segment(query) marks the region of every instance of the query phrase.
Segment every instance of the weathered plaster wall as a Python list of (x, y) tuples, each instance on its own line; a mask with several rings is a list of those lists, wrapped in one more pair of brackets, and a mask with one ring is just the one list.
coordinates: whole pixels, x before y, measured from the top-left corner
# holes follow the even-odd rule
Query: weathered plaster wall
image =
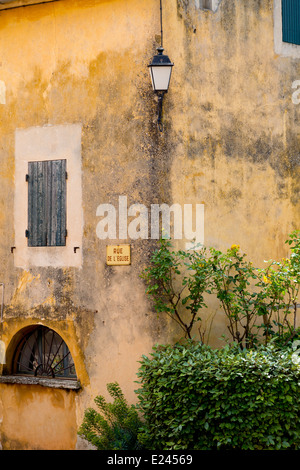
[[(182, 33), (174, 49), (185, 58), (180, 79), (184, 73), (186, 81), (183, 94), (178, 92), (181, 82), (173, 83), (172, 90), (179, 102), (170, 114), (177, 139), (177, 156), (173, 166), (173, 193), (178, 195), (181, 188), (182, 199), (203, 200), (206, 208), (206, 244), (225, 247), (236, 241), (257, 261), (273, 256), (280, 256), (286, 235), (297, 223), (299, 212), (299, 152), (298, 147), (299, 139), (298, 108), (292, 102), (292, 82), (298, 75), (298, 62), (274, 54), (273, 21), (273, 1), (222, 2), (217, 13), (197, 12), (190, 1), (188, 9), (184, 2), (178, 1), (178, 13), (182, 27)], [(184, 125), (178, 117), (184, 108)], [(171, 32), (170, 43), (176, 40)]]
[[(105, 265), (106, 241), (96, 238), (96, 209), (100, 203), (117, 204), (119, 195), (128, 195), (128, 203), (141, 202), (147, 205), (162, 198), (167, 202), (170, 195), (169, 177), (171, 149), (167, 139), (159, 140), (157, 130), (152, 128), (156, 110), (150, 87), (147, 64), (155, 50), (155, 35), (159, 12), (150, 1), (82, 1), (65, 0), (45, 5), (39, 5), (1, 12), (0, 23), (2, 34), (0, 75), (6, 87), (6, 105), (0, 108), (1, 129), (0, 170), (1, 258), (0, 277), (5, 283), (4, 321), (1, 327), (1, 339), (8, 347), (7, 364), (3, 371), (9, 371), (16, 336), (20, 330), (31, 324), (42, 324), (56, 330), (69, 346), (83, 390), (78, 394), (71, 417), (76, 427), (81, 423), (84, 409), (92, 404), (97, 393), (106, 394), (106, 383), (118, 380), (130, 402), (136, 399), (134, 391), (138, 361), (143, 353), (147, 353), (155, 342), (164, 341), (168, 336), (168, 328), (151, 313), (151, 307), (144, 294), (144, 285), (139, 275), (151, 251), (151, 242), (137, 240), (132, 246), (132, 264), (128, 267), (109, 267)], [(81, 143), (82, 149), (81, 174), (83, 223), (82, 264), (78, 267), (60, 267), (34, 266), (21, 269), (15, 261), (20, 244), (15, 243), (14, 222), (15, 150), (15, 136), (30, 128), (39, 130), (46, 126), (67, 126), (76, 124), (82, 125)], [(4, 414), (2, 423), (3, 447), (44, 447), (39, 437), (40, 422), (36, 422), (28, 439), (25, 432), (15, 437), (7, 431), (13, 418)], [(19, 405), (10, 406), (5, 389), (13, 386), (2, 384), (0, 399), (4, 410), (8, 406), (16, 418), (22, 411)], [(70, 436), (60, 440), (60, 446), (70, 447)], [(33, 398), (43, 406), (43, 399), (36, 393)], [(50, 438), (48, 446), (55, 445)], [(47, 392), (50, 398), (53, 390)]]
[[(177, 13), (170, 7), (168, 11), (170, 17), (168, 39), (172, 47), (172, 58), (178, 67), (172, 83), (172, 96), (176, 97), (176, 105), (170, 109), (170, 119), (176, 143), (176, 157), (173, 161), (172, 172), (172, 194), (179, 201), (202, 201), (205, 205), (205, 245), (226, 249), (236, 242), (257, 265), (262, 265), (265, 259), (286, 257), (288, 250), (284, 243), (289, 232), (298, 227), (299, 213), (299, 108), (292, 103), (292, 83), (299, 75), (299, 64), (297, 60), (276, 54), (274, 42), (274, 19), (273, 0), (253, 1), (222, 1), (216, 13), (198, 10), (192, 1), (177, 0)], [(222, 330), (223, 317), (216, 316), (214, 340), (219, 337)], [(170, 27), (176, 20), (181, 34)]]
[(75, 412), (75, 392), (49, 389), (38, 386), (18, 385), (6, 385), (0, 384), (0, 394), (2, 399), (0, 403), (0, 419), (2, 420), (1, 439), (2, 449), (9, 450), (57, 450), (72, 449), (76, 445), (77, 435)]
[[(175, 64), (170, 89), (164, 103), (164, 132), (160, 133), (156, 127), (156, 104), (151, 87), (147, 66), (160, 40), (159, 7), (157, 0), (61, 1), (0, 12), (0, 79), (5, 85), (5, 96), (0, 105), (0, 281), (5, 283), (4, 321), (0, 328), (0, 339), (8, 346), (21, 329), (31, 324), (41, 323), (56, 330), (69, 345), (83, 389), (74, 400), (67, 397), (69, 409), (65, 424), (80, 425), (84, 408), (91, 405), (95, 394), (106, 394), (106, 384), (111, 381), (119, 382), (129, 401), (135, 400), (137, 362), (156, 342), (173, 341), (177, 333), (171, 324), (153, 315), (140, 275), (155, 244), (149, 240), (116, 240), (132, 244), (132, 266), (110, 267), (105, 265), (106, 240), (99, 240), (96, 235), (96, 209), (100, 203), (110, 203), (117, 207), (119, 195), (127, 195), (129, 204), (178, 203), (205, 203), (205, 243), (222, 249), (237, 242), (256, 264), (268, 258), (286, 256), (284, 241), (299, 219), (299, 165), (298, 108), (291, 101), (291, 84), (298, 77), (298, 60), (276, 55), (274, 45), (273, 0), (222, 0), (216, 12), (202, 11), (193, 0), (165, 0), (164, 5), (164, 48)], [(15, 131), (37, 127), (81, 124), (81, 173), (83, 218), (82, 267), (33, 267), (25, 269), (16, 267), (10, 246), (15, 246), (14, 219)], [(1, 384), (0, 400), (4, 411), (2, 420), (3, 447), (43, 447), (51, 444), (39, 441), (41, 422), (33, 424), (29, 443), (25, 434), (12, 435), (9, 423), (24, 411), (22, 402), (17, 405), (17, 395), (27, 388)], [(220, 345), (219, 338), (227, 330), (216, 304), (210, 306), (209, 315), (217, 313), (210, 339), (212, 344)], [(53, 390), (33, 393), (31, 401), (40, 402), (46, 411)], [(67, 448), (75, 445), (74, 434), (67, 437), (63, 445)]]

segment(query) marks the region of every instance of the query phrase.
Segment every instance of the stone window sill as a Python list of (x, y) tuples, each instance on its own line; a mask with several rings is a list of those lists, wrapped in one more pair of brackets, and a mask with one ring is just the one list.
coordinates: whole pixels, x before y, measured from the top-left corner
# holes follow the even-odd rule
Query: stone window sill
[(61, 379), (36, 377), (16, 375), (4, 375), (0, 377), (0, 383), (10, 384), (33, 385), (38, 385), (46, 387), (63, 389), (72, 390), (79, 390), (81, 387), (80, 383), (74, 379)]

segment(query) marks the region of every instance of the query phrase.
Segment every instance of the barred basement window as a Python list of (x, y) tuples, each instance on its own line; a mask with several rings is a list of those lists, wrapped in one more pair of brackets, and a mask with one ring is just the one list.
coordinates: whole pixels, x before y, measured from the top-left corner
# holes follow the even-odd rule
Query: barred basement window
[(36, 327), (23, 337), (16, 349), (14, 359), (14, 374), (29, 375), (37, 377), (68, 378), (72, 378), (76, 379), (76, 375), (74, 363), (68, 347), (62, 338), (53, 330), (47, 327), (41, 326)]
[(26, 232), (29, 247), (54, 246), (66, 246), (66, 181), (67, 177), (66, 168), (66, 160), (51, 160), (49, 161), (40, 161), (28, 162), (28, 173), (25, 180), (28, 181), (28, 229)]

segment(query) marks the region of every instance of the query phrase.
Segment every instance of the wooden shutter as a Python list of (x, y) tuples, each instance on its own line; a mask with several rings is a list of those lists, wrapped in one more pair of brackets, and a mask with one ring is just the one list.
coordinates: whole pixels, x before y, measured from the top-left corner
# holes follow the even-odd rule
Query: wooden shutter
[(28, 239), (28, 246), (66, 246), (66, 160), (55, 160), (51, 161), (28, 162), (28, 229), (27, 233)]
[(282, 0), (282, 38), (283, 42), (291, 43), (293, 44), (300, 45), (300, 0)]

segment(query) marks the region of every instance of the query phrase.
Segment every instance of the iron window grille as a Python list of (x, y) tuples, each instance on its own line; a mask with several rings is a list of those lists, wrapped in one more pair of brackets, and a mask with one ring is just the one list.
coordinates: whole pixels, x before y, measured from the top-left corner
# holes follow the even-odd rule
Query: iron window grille
[(68, 378), (77, 379), (74, 363), (69, 348), (61, 337), (53, 330), (47, 327), (39, 326), (24, 336), (16, 348), (14, 362), (14, 373), (22, 375), (29, 375), (37, 377)]

